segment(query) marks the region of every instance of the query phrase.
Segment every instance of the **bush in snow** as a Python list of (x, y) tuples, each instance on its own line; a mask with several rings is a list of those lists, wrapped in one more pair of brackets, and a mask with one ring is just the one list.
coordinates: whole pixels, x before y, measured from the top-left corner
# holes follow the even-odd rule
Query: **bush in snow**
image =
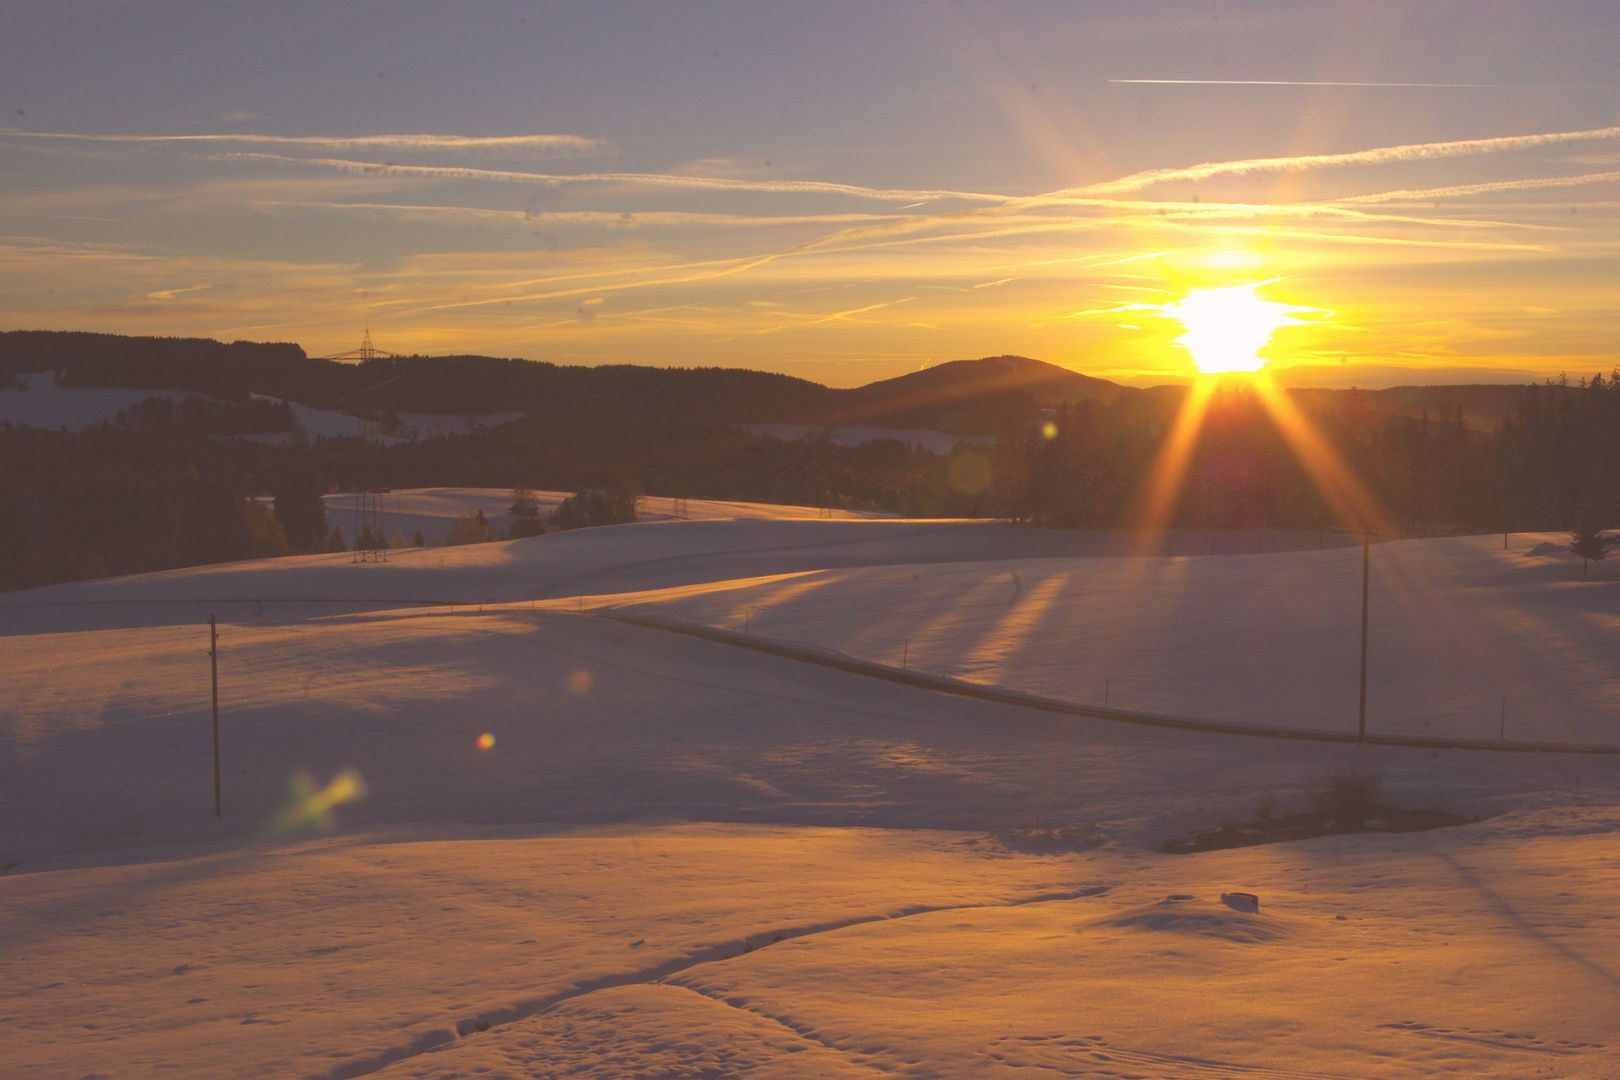
[(1340, 766), (1330, 771), (1324, 779), (1322, 786), (1312, 793), (1312, 800), (1318, 812), (1334, 818), (1343, 829), (1359, 829), (1372, 810), (1383, 789), (1383, 776), (1375, 769), (1357, 770)]
[(455, 546), (488, 542), (491, 538), (490, 530), (487, 520), (481, 510), (457, 519), (445, 541), (447, 546)]

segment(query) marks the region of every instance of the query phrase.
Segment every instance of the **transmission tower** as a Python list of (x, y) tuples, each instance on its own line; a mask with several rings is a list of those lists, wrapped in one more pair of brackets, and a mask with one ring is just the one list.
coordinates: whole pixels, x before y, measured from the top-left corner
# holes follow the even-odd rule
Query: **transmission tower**
[(354, 544), (352, 558), (353, 563), (386, 563), (388, 550), (384, 506), (382, 497), (387, 492), (381, 489), (355, 492), (354, 513)]
[(369, 330), (369, 321), (365, 328), (362, 344), (359, 348), (320, 358), (321, 359), (336, 360), (365, 361), (378, 359), (395, 358), (402, 355), (378, 349), (374, 346)]

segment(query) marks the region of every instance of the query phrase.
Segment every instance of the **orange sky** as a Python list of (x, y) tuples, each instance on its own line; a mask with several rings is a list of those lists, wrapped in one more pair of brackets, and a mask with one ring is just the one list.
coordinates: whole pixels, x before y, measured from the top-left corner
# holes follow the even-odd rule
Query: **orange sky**
[[(1601, 5), (1572, 5), (1554, 27), (1494, 5), (1354, 8), (1336, 4), (854, 5), (836, 15), (793, 8), (637, 16), (634, 6), (516, 21), (505, 6), (407, 10), (375, 22), (315, 5), (234, 14), (200, 27), (192, 5), (158, 3), (69, 30), (54, 4), (25, 9), (0, 58), (17, 82), (1, 92), (0, 171), (0, 327), (298, 341), (314, 355), (355, 348), (368, 321), (378, 347), (401, 352), (477, 352), (574, 363), (749, 366), (850, 386), (955, 358), (1014, 352), (1139, 385), (1187, 378), (1181, 324), (1160, 309), (1194, 290), (1264, 282), (1261, 296), (1317, 313), (1279, 330), (1263, 354), (1285, 384), (1516, 381), (1614, 366), (1617, 163), (1615, 22)], [(162, 75), (185, 55), (212, 56), (180, 93)], [(363, 71), (344, 60), (345, 34), (365, 34)]]

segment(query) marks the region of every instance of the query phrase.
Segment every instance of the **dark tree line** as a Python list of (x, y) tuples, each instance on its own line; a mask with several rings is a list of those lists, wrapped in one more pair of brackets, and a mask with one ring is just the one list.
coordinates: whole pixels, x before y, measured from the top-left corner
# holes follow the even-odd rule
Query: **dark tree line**
[(287, 553), (287, 544), (269, 511), (247, 497), (258, 487), (252, 474), (251, 444), (234, 444), (108, 425), (77, 434), (0, 426), (0, 588), (13, 589), (52, 582), (124, 574)]
[(167, 396), (152, 396), (118, 412), (115, 423), (145, 430), (174, 430), (201, 435), (222, 435), (277, 434), (294, 431), (297, 418), (287, 402), (258, 398), (239, 404), (192, 395), (177, 401)]
[(1493, 508), (1505, 526), (1515, 528), (1570, 528), (1584, 509), (1605, 528), (1620, 525), (1620, 374), (1619, 370), (1606, 379), (1600, 375), (1572, 385), (1564, 381), (1527, 388), (1516, 412), (1507, 418), (1496, 440)]
[[(1522, 388), (1512, 409), (1492, 432), (1470, 427), (1460, 407), (1447, 415), (1402, 416), (1373, 411), (1358, 393), (1297, 395), (1303, 415), (1397, 522), (1410, 529), (1444, 526), (1475, 530), (1553, 531), (1570, 529), (1583, 509), (1609, 528), (1620, 523), (1620, 378), (1599, 376), (1572, 384), (1563, 381)], [(1151, 471), (1181, 403), (1181, 394), (1165, 393), (1059, 407), (1045, 433), (1032, 425), (1005, 431), (995, 451), (993, 512), (1039, 524), (1066, 527), (1102, 527), (1121, 524)], [(1216, 392), (1194, 445), (1171, 525), (1250, 528), (1261, 526), (1320, 528), (1333, 523), (1333, 514), (1255, 392), (1240, 387)]]
[(220, 436), (222, 432), (252, 430), (278, 421), (257, 403), (196, 409), (159, 399), (127, 411), (123, 421), (70, 432), (0, 425), (0, 590), (249, 558), (337, 550), (346, 542), (326, 519), (322, 497), (326, 492), (431, 486), (521, 487), (604, 493), (602, 507), (587, 497), (576, 505), (578, 524), (623, 520), (635, 494), (885, 508), (926, 513), (981, 513), (983, 496), (970, 506), (944, 495), (946, 460), (890, 442), (850, 448), (819, 440), (788, 443), (721, 425), (672, 419), (660, 424), (538, 417), (492, 429), (387, 446), (352, 438), (319, 440), (304, 447)]
[[(273, 428), (285, 419), (276, 408), (253, 402), (233, 406), (142, 403), (120, 422), (73, 433), (0, 426), (0, 590), (269, 555), (333, 550), (339, 542), (324, 516), (323, 493), (378, 488), (459, 486), (613, 492), (887, 510), (910, 516), (1003, 516), (1057, 528), (1119, 526), (1153, 467), (1183, 398), (1171, 387), (1061, 406), (1044, 419), (1008, 418), (995, 445), (960, 443), (951, 455), (937, 455), (891, 440), (845, 448), (824, 437), (790, 441), (754, 435), (710, 417), (661, 412), (604, 419), (601, 415), (539, 412), (502, 427), (388, 446), (350, 438), (290, 446), (222, 435)], [(1523, 388), (1510, 414), (1492, 431), (1471, 427), (1462, 414), (1397, 416), (1372, 409), (1360, 394), (1296, 396), (1312, 424), (1397, 521), (1409, 528), (1569, 531), (1584, 514), (1601, 527), (1620, 525), (1620, 379), (1601, 378)], [(1333, 517), (1283, 436), (1251, 391), (1218, 392), (1190, 454), (1187, 478), (1170, 524), (1208, 527), (1326, 527)], [(586, 498), (576, 506), (581, 522), (623, 516)]]

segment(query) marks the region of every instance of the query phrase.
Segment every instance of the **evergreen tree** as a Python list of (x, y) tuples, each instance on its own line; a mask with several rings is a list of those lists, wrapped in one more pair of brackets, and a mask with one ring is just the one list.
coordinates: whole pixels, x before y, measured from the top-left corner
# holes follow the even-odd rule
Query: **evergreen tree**
[(1602, 561), (1606, 556), (1607, 540), (1596, 523), (1597, 520), (1590, 507), (1583, 507), (1577, 516), (1575, 526), (1571, 534), (1570, 551), (1583, 558), (1583, 576), (1585, 578), (1590, 561)]
[(256, 499), (243, 499), (243, 516), (247, 532), (247, 558), (267, 558), (284, 556), (289, 553), (289, 546), (281, 523)]
[(275, 516), (285, 533), (288, 545), (294, 552), (315, 552), (329, 547), (326, 543), (328, 532), (321, 486), (315, 473), (311, 470), (303, 469), (285, 474), (272, 489)]

